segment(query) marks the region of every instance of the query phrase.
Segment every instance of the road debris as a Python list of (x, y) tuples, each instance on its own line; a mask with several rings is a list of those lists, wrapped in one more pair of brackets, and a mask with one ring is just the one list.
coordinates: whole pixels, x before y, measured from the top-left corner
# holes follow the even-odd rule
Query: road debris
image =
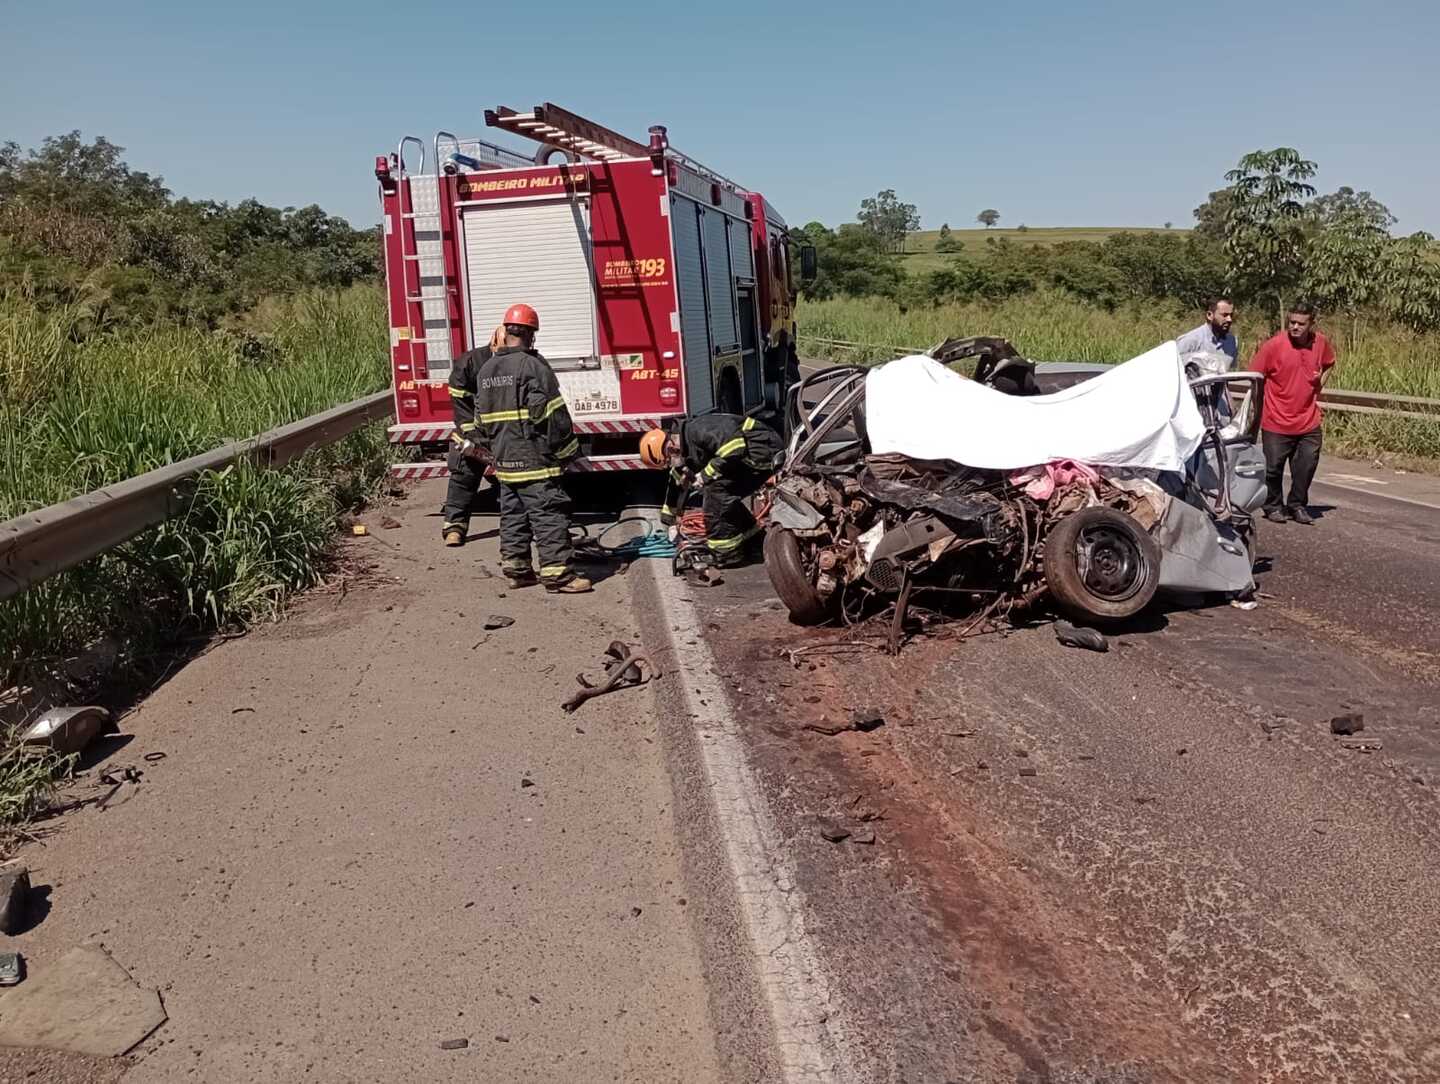
[(107, 811), (127, 802), (138, 793), (139, 785), (137, 781), (125, 780), (114, 784), (109, 792), (100, 798), (96, 804), (96, 808), (102, 811)]
[(23, 980), (24, 972), (23, 957), (18, 952), (2, 952), (0, 956), (0, 987), (12, 987), (17, 985)]
[(1109, 640), (1095, 629), (1078, 627), (1064, 620), (1057, 620), (1054, 624), (1054, 631), (1058, 642), (1065, 646), (1081, 648), (1102, 653), (1109, 652)]
[(362, 524), (354, 524), (351, 529), (353, 536), (360, 537), (368, 536), (369, 532), (368, 528)]
[(29, 896), (31, 885), (28, 868), (19, 862), (0, 868), (0, 932), (10, 936), (20, 932), (28, 916)]
[(1383, 749), (1383, 743), (1380, 739), (1372, 738), (1350, 738), (1342, 740), (1338, 743), (1341, 748), (1369, 753)]
[(402, 528), (401, 522), (390, 516), (386, 515), (381, 517), (380, 526), (384, 529), (390, 530)]
[(1038, 774), (1037, 769), (1032, 766), (1024, 766), (1019, 769), (1018, 774), (1022, 777), (1034, 777)]
[(1245, 611), (1251, 611), (1258, 608), (1259, 602), (1252, 598), (1248, 599), (1235, 598), (1230, 601), (1230, 606), (1237, 609)]
[(1337, 735), (1352, 735), (1364, 730), (1364, 720), (1363, 713), (1353, 712), (1339, 715), (1330, 719), (1330, 733)]
[[(603, 682), (593, 686), (583, 674), (576, 674), (576, 681), (582, 687), (561, 705), (566, 713), (572, 713), (587, 700), (609, 693), (617, 689), (637, 686), (658, 680), (660, 673), (645, 654), (631, 651), (629, 646), (619, 641), (613, 641), (606, 650), (603, 664), (606, 676)], [(642, 668), (650, 671), (648, 678), (642, 674)]]
[(847, 829), (830, 819), (822, 817), (819, 821), (819, 831), (822, 838), (833, 843), (839, 843), (850, 837), (851, 833)]
[(822, 716), (820, 720), (803, 724), (802, 729), (813, 731), (828, 736), (833, 736), (848, 732), (870, 732), (886, 724), (884, 717), (876, 712), (864, 710), (853, 712), (847, 721), (830, 721), (827, 716)]
[(123, 967), (99, 944), (85, 943), (66, 953), (4, 997), (4, 1014), (0, 1019), (0, 1045), (40, 1047), (102, 1057), (118, 1057), (130, 1051), (165, 1022), (167, 1016), (157, 990), (141, 988)]
[(482, 624), (482, 628), (487, 631), (503, 629), (513, 626), (515, 623), (515, 619), (508, 616), (496, 614), (492, 614), (485, 618)]
[(862, 732), (869, 732), (885, 725), (885, 717), (875, 710), (860, 710), (852, 713), (852, 725), (855, 730)]
[(20, 740), (23, 745), (49, 748), (63, 756), (81, 752), (110, 722), (110, 712), (103, 707), (93, 705), (52, 709), (43, 715), (22, 734)]
[(863, 845), (873, 845), (876, 841), (876, 836), (873, 829), (866, 828), (855, 832), (851, 837), (851, 842)]
[(455, 1050), (468, 1049), (469, 1043), (467, 1038), (453, 1038), (442, 1040), (438, 1043), (439, 1049), (448, 1051)]

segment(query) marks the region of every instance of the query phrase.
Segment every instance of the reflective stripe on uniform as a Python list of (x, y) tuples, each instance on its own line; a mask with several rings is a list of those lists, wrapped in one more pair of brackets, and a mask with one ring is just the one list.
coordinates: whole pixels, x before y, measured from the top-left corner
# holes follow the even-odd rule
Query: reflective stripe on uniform
[(551, 565), (549, 566), (542, 566), (540, 570), (540, 577), (548, 579), (556, 578), (567, 575), (570, 570), (568, 565)]
[(523, 471), (511, 472), (496, 470), (495, 476), (499, 481), (512, 484), (543, 480), (558, 477), (563, 473), (561, 468), (556, 466)]
[(719, 462), (724, 459), (743, 451), (746, 447), (744, 438), (737, 436), (721, 445), (705, 468), (703, 473), (711, 480), (719, 475)]
[(453, 398), (468, 398), (472, 397), (473, 393), (453, 386), (448, 386), (449, 395)]
[(717, 552), (726, 552), (738, 547), (759, 533), (762, 528), (757, 524), (741, 534), (733, 537), (718, 539), (711, 538), (707, 539), (707, 545), (710, 550)]
[(528, 412), (516, 410), (480, 414), (477, 420), (483, 424), (491, 424), (512, 421), (518, 421), (529, 418)]
[(755, 419), (752, 417), (747, 417), (742, 425), (742, 432), (747, 432), (753, 430), (756, 425)]
[(473, 422), (465, 422), (461, 423), (460, 428), (463, 432), (469, 432), (475, 430), (477, 427), (477, 423), (472, 421)]
[(560, 458), (567, 458), (578, 453), (579, 449), (578, 438), (573, 438), (554, 453)]
[(563, 396), (558, 396), (546, 402), (540, 421), (548, 418), (566, 405)]

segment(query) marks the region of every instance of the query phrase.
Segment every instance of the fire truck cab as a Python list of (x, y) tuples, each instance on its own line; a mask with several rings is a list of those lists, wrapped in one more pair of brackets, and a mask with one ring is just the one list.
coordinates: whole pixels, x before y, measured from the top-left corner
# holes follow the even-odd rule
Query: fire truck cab
[(540, 147), (531, 157), (489, 142), (438, 133), (430, 145), (407, 135), (392, 154), (374, 160), (380, 186), (396, 420), (389, 430), (392, 442), (419, 446), (430, 458), (391, 468), (400, 477), (434, 477), (448, 473), (442, 459), (453, 426), (448, 382), (453, 359), (488, 340), (508, 305), (522, 301), (535, 307), (542, 321), (536, 346), (555, 370), (583, 448), (574, 470), (641, 469), (637, 435), (670, 417), (719, 411), (741, 413), (767, 404), (783, 412), (786, 388), (796, 376), (794, 301), (796, 281), (786, 223), (768, 201), (671, 148), (665, 127), (652, 127), (643, 145), (547, 103), (524, 114), (504, 107), (484, 113), (487, 125), (531, 139)]

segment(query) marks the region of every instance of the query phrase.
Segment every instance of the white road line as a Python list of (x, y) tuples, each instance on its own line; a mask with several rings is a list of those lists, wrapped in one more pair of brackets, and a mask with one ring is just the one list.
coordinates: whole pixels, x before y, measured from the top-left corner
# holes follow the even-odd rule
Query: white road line
[[(1326, 479), (1317, 478), (1313, 484), (1351, 491), (1368, 495), (1377, 499), (1400, 502), (1430, 509), (1440, 510), (1440, 503), (1429, 502), (1392, 493), (1383, 493), (1374, 491), (1364, 487)], [(1342, 476), (1332, 475), (1331, 479)]]
[(858, 1045), (847, 1032), (844, 1015), (806, 930), (804, 901), (769, 809), (747, 757), (743, 738), (718, 678), (713, 654), (698, 635), (691, 643), (676, 636), (674, 629), (693, 630), (701, 626), (687, 587), (681, 579), (669, 575), (665, 561), (639, 562), (631, 575), (643, 568), (654, 580), (665, 611), (663, 626), (678, 665), (685, 704), (698, 733), (700, 753), (749, 939), (758, 981), (773, 1020), (784, 1084), (858, 1084), (870, 1077), (859, 1069)]
[(1391, 484), (1387, 481), (1370, 477), (1344, 473), (1336, 473), (1327, 476), (1332, 479), (1342, 479), (1349, 482), (1365, 485), (1371, 485), (1386, 486)]

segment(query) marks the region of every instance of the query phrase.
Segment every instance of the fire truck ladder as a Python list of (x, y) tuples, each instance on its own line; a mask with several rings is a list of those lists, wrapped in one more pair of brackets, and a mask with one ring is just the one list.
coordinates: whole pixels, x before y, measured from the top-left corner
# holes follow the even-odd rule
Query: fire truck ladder
[(625, 158), (642, 158), (651, 155), (651, 148), (552, 104), (537, 105), (530, 113), (521, 113), (504, 106), (484, 112), (486, 124), (528, 138), (555, 146), (593, 160), (608, 161)]
[[(451, 294), (446, 276), (442, 239), (442, 219), (438, 175), (425, 173), (425, 146), (419, 138), (408, 135), (401, 140), (396, 157), (401, 196), (401, 238), (402, 279), (411, 347), (412, 374), (416, 379), (445, 380), (452, 360), (451, 323)], [(404, 150), (412, 143), (420, 148), (419, 172), (407, 175)], [(440, 137), (449, 133), (438, 133), (435, 142), (437, 172)]]

